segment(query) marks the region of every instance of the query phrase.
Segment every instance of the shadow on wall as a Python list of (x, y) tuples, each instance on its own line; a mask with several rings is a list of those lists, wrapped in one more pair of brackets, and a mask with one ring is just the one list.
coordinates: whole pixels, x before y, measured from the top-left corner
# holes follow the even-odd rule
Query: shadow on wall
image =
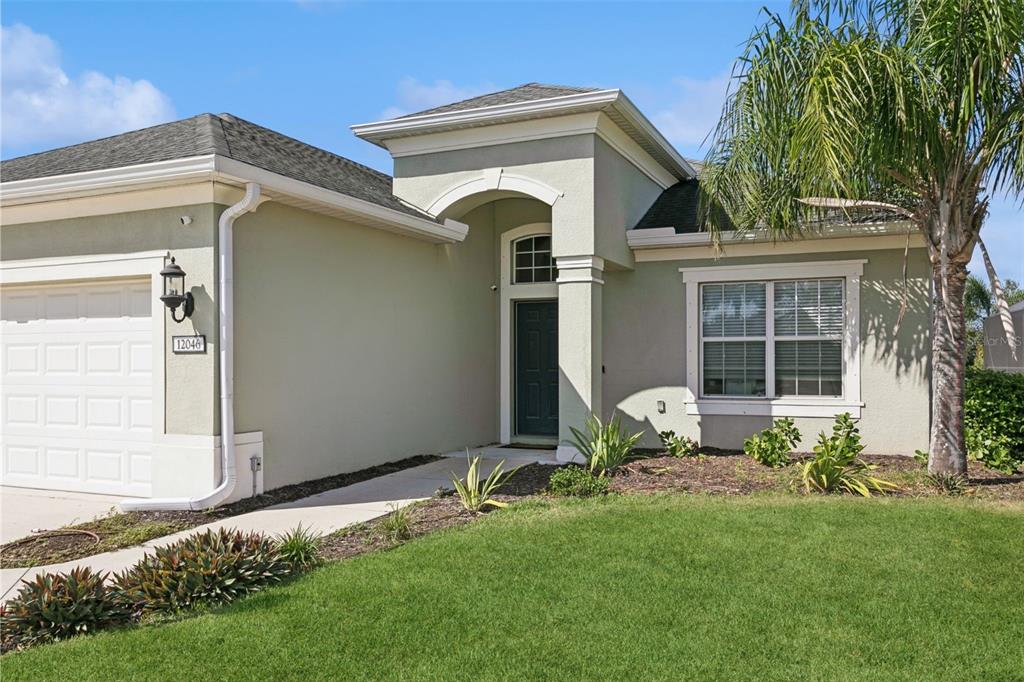
[[(604, 419), (608, 420), (615, 416), (619, 416), (623, 428), (626, 432), (633, 433), (643, 430), (644, 435), (637, 447), (654, 448), (661, 447), (659, 433), (666, 430), (674, 430), (678, 436), (686, 436), (696, 439), (701, 446), (741, 449), (743, 440), (773, 425), (773, 418), (769, 416), (704, 416), (697, 418), (688, 417), (681, 422), (679, 415), (663, 414), (632, 416), (620, 406), (605, 411)], [(674, 406), (675, 411), (683, 409), (682, 404)]]
[(189, 320), (193, 333), (197, 335), (206, 335), (208, 341), (215, 341), (218, 337), (218, 330), (216, 326), (216, 318), (217, 307), (213, 299), (206, 289), (205, 285), (190, 288), (195, 304), (194, 312)]
[(872, 280), (862, 282), (862, 345), (871, 343), (873, 347), (873, 362), (880, 364), (892, 362), (896, 376), (908, 376), (919, 379), (927, 378), (931, 347), (929, 323), (929, 304), (930, 296), (928, 279), (912, 278), (907, 283), (907, 308), (898, 330), (894, 328), (904, 296), (903, 282), (887, 282)]

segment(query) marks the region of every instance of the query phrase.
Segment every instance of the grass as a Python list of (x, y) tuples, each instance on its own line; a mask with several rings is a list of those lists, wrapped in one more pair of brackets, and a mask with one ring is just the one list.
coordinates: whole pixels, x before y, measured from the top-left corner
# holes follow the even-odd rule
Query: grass
[(323, 567), (305, 578), (220, 610), (177, 622), (83, 638), (3, 657), (3, 680), (132, 679), (636, 679), (1007, 680), (1024, 678), (1024, 601), (1019, 597), (1024, 564), (1024, 517), (1020, 508), (953, 499), (875, 499), (771, 497), (614, 497), (579, 501), (525, 503), (464, 527), (434, 534), (394, 549)]

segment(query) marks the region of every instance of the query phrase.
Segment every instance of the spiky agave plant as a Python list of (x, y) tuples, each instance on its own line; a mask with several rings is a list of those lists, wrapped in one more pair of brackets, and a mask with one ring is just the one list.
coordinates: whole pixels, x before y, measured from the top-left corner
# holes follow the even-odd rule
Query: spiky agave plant
[(503, 508), (508, 506), (507, 503), (494, 499), (493, 495), (508, 482), (511, 477), (518, 471), (520, 466), (506, 472), (503, 469), (506, 460), (501, 460), (486, 478), (481, 481), (480, 466), (482, 458), (478, 456), (471, 458), (467, 447), (466, 453), (468, 465), (467, 473), (464, 479), (452, 473), (452, 482), (457, 495), (465, 509), (474, 513), (479, 513), (485, 507)]
[(642, 432), (628, 434), (623, 430), (618, 415), (604, 425), (596, 415), (591, 415), (585, 424), (586, 434), (572, 426), (570, 429), (574, 437), (573, 444), (587, 463), (589, 469), (593, 474), (602, 477), (612, 470), (628, 461), (632, 456), (633, 448), (642, 436)]

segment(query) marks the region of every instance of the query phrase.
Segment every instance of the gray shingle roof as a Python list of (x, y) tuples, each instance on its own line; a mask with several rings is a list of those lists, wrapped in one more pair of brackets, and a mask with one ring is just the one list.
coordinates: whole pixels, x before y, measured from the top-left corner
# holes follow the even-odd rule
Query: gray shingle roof
[(698, 220), (699, 196), (699, 182), (695, 179), (690, 179), (678, 183), (664, 190), (658, 197), (634, 228), (638, 230), (669, 227), (675, 228), (676, 233), (690, 233), (700, 231)]
[(12, 159), (0, 163), (0, 179), (4, 182), (128, 166), (212, 154), (217, 154), (276, 173), (421, 218), (430, 218), (426, 214), (402, 202), (392, 192), (392, 177), (345, 158), (228, 114), (207, 114), (93, 141)]
[[(699, 179), (689, 179), (678, 183), (664, 190), (633, 229), (637, 230), (672, 227), (677, 234), (703, 231), (703, 225), (698, 219), (701, 194)], [(861, 225), (899, 221), (904, 219), (899, 215), (889, 211), (873, 209), (853, 209), (846, 211), (837, 209), (821, 211), (807, 219), (805, 225), (807, 229), (815, 229), (828, 226), (843, 225)], [(698, 171), (703, 167), (703, 163), (690, 161)], [(727, 226), (732, 221), (726, 220)]]
[(536, 83), (528, 83), (512, 88), (487, 94), (398, 117), (401, 118), (458, 111), (507, 104), (526, 102), (596, 91), (599, 88), (567, 86)]

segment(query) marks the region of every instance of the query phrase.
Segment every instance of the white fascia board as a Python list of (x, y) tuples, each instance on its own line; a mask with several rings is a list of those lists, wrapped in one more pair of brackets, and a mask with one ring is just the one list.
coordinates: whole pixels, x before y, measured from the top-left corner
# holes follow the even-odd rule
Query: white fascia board
[(0, 183), (0, 200), (4, 205), (41, 201), (53, 198), (67, 198), (78, 195), (99, 193), (144, 185), (161, 184), (171, 184), (207, 178), (214, 168), (214, 154), (108, 169), (104, 169)]
[(426, 218), (421, 218), (301, 181), (232, 159), (218, 156), (216, 160), (216, 173), (221, 179), (239, 182), (257, 182), (266, 190), (287, 195), (385, 223), (403, 233), (440, 242), (462, 242), (468, 233), (468, 225), (449, 219), (442, 224)]
[(697, 177), (695, 170), (626, 96), (617, 88), (523, 102), (489, 106), (353, 125), (351, 129), (355, 135), (381, 147), (389, 148), (384, 141), (405, 137), (525, 120), (604, 110), (611, 107), (634, 128), (639, 136), (654, 145), (664, 156), (669, 171), (683, 178)]
[[(705, 232), (685, 233), (677, 234), (672, 227), (631, 230), (626, 231), (627, 243), (632, 250), (687, 247), (703, 247), (713, 244), (711, 233)], [(911, 223), (904, 221), (866, 225), (838, 225), (825, 228), (818, 232), (809, 232), (795, 241), (849, 237), (864, 237), (902, 235), (913, 227)], [(771, 243), (775, 240), (765, 233), (756, 231), (724, 231), (719, 234), (721, 244), (738, 243)]]
[(682, 172), (687, 178), (697, 178), (697, 171), (678, 152), (636, 106), (622, 93), (614, 103), (615, 108), (646, 137), (653, 141)]
[(447, 219), (443, 225), (427, 218), (421, 218), (275, 173), (225, 157), (211, 154), (201, 156), (109, 169), (0, 183), (0, 203), (7, 205), (53, 201), (87, 195), (120, 192), (145, 186), (172, 185), (198, 181), (221, 181), (241, 185), (250, 182), (258, 182), (267, 190), (294, 197), (331, 209), (362, 217), (400, 233), (437, 242), (462, 242), (468, 233), (468, 225)]
[(476, 125), (497, 120), (542, 114), (561, 115), (582, 109), (609, 104), (617, 99), (621, 93), (617, 88), (530, 101), (497, 105), (454, 111), (436, 113), (354, 125), (350, 127), (354, 134), (382, 147), (382, 141), (389, 138), (423, 133), (468, 124)]

